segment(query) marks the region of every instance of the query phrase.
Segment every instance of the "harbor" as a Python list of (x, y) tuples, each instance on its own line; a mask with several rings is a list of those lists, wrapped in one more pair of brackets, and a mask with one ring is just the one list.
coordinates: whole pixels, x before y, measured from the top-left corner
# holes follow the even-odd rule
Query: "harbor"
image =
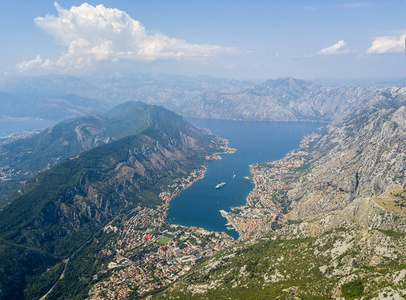
[[(167, 221), (172, 224), (180, 224), (186, 226), (194, 226), (201, 227), (207, 230), (224, 232), (236, 239), (238, 239), (243, 231), (243, 237), (251, 234), (254, 229), (261, 225), (264, 216), (249, 207), (242, 209), (242, 214), (238, 219), (236, 214), (230, 212), (231, 207), (244, 207), (247, 203), (247, 197), (255, 187), (250, 170), (250, 165), (278, 160), (282, 158), (290, 151), (298, 147), (304, 136), (316, 130), (321, 125), (316, 123), (276, 122), (263, 123), (259, 122), (239, 122), (235, 121), (190, 119), (191, 123), (201, 128), (208, 128), (216, 135), (229, 140), (229, 146), (238, 150), (234, 153), (221, 155), (222, 160), (209, 161), (206, 166), (206, 171), (203, 178), (196, 181), (189, 187), (181, 192), (171, 200)], [(221, 215), (221, 210), (226, 211), (233, 223)], [(223, 182), (227, 184), (219, 188), (214, 188)], [(230, 228), (239, 228), (239, 230), (230, 230)], [(274, 217), (269, 214), (268, 218)]]
[[(220, 210), (220, 212), (221, 216), (227, 219), (228, 223), (227, 222), (226, 226), (233, 226), (231, 227), (237, 231), (239, 235), (239, 240), (244, 234), (235, 223), (233, 219), (228, 212), (224, 211), (225, 210)], [(228, 230), (229, 227), (227, 227)]]

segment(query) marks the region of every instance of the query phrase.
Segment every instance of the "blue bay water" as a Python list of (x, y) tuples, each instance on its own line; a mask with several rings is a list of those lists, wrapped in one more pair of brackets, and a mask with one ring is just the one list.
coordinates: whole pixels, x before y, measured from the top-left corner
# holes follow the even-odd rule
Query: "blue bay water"
[[(249, 165), (281, 159), (290, 151), (299, 147), (301, 141), (305, 135), (316, 132), (318, 128), (324, 125), (320, 123), (294, 122), (268, 122), (217, 120), (207, 119), (187, 119), (194, 125), (201, 128), (208, 128), (216, 135), (229, 140), (229, 146), (238, 150), (234, 153), (222, 155), (222, 160), (207, 163), (207, 171), (203, 179), (197, 181), (190, 187), (171, 200), (167, 221), (173, 224), (202, 227), (208, 230), (223, 231), (235, 238), (239, 237), (235, 230), (227, 230), (226, 226), (227, 220), (221, 216), (219, 210), (228, 210), (232, 207), (246, 204), (246, 198), (255, 185), (244, 176), (250, 176)], [(216, 184), (226, 182), (225, 186), (219, 189), (215, 189)]]
[(30, 130), (46, 128), (55, 124), (59, 121), (55, 120), (18, 120), (16, 121), (0, 121), (0, 137), (4, 137), (12, 133), (20, 132), (25, 131), (30, 131)]

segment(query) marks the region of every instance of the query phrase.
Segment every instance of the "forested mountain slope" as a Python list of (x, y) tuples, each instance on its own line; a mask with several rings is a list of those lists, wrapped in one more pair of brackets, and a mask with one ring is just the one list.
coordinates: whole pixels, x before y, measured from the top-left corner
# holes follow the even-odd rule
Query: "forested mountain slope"
[(21, 182), (25, 181), (39, 172), (49, 168), (69, 157), (73, 157), (92, 148), (115, 141), (127, 136), (135, 135), (149, 127), (156, 125), (162, 108), (147, 105), (141, 102), (126, 102), (103, 114), (93, 114), (74, 120), (67, 120), (49, 128), (29, 138), (17, 140), (8, 144), (0, 145), (0, 205), (5, 202), (14, 190), (22, 188)]
[[(195, 128), (179, 116), (160, 107), (147, 105), (140, 103), (127, 103), (114, 109), (105, 117), (91, 117), (58, 126), (69, 129), (72, 141), (78, 138), (78, 128), (84, 124), (83, 120), (91, 119), (93, 123), (86, 123), (87, 128), (97, 125), (104, 130), (92, 131), (111, 139), (109, 143), (98, 146), (94, 141), (95, 135), (91, 136), (85, 126), (81, 127), (91, 141), (91, 149), (86, 151), (86, 143), (74, 142), (83, 153), (66, 159), (50, 169), (40, 173), (28, 181), (24, 188), (14, 195), (9, 204), (0, 211), (0, 295), (2, 299), (20, 299), (24, 297), (33, 298), (41, 296), (42, 288), (49, 287), (44, 281), (43, 275), (50, 267), (56, 274), (60, 274), (60, 268), (69, 261), (70, 270), (81, 269), (86, 273), (100, 266), (90, 259), (87, 263), (74, 258), (94, 246), (90, 241), (98, 234), (104, 225), (118, 217), (144, 207), (156, 208), (165, 204), (158, 194), (168, 191), (168, 186), (180, 178), (187, 176), (195, 169), (205, 164), (206, 156), (219, 151), (222, 143), (212, 135)], [(64, 133), (59, 136), (51, 128), (42, 135), (62, 146), (68, 135)], [(69, 285), (74, 285), (78, 278), (69, 280)], [(84, 291), (77, 286), (74, 292), (79, 293)], [(83, 276), (73, 271), (72, 276)], [(104, 234), (103, 239), (110, 237)], [(69, 294), (63, 294), (67, 299)]]

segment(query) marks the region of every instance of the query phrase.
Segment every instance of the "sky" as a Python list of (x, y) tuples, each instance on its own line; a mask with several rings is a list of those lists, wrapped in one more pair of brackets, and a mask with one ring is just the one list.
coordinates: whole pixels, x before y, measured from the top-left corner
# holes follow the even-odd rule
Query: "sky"
[(405, 39), (406, 35), (406, 1), (351, 1), (337, 0), (309, 1), (231, 0), (211, 1), (178, 0), (166, 1), (162, 0), (58, 1), (0, 0), (0, 76), (56, 74), (77, 75), (88, 75), (106, 73), (149, 72), (197, 76), (202, 75), (238, 79), (263, 79), (283, 77), (292, 77), (305, 79), (326, 78), (397, 78), (406, 77)]

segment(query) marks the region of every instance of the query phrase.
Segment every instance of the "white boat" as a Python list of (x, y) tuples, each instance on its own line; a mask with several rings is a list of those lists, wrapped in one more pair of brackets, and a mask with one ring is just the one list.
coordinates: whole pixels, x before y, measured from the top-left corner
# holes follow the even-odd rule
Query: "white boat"
[(227, 183), (223, 182), (218, 184), (214, 187), (217, 189), (218, 189), (226, 185), (226, 184)]

